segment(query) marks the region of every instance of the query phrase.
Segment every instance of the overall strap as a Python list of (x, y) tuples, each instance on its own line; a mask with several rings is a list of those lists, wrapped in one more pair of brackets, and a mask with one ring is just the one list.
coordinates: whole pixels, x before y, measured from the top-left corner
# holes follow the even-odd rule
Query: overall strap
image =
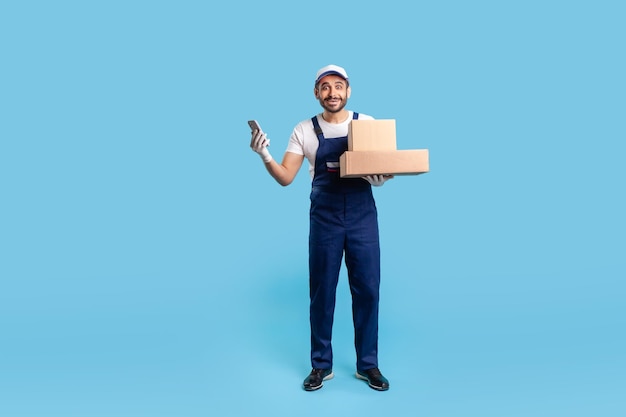
[(324, 138), (324, 136), (321, 128), (318, 121), (317, 116), (315, 116), (311, 118), (313, 125), (315, 133), (318, 139), (318, 140), (322, 141)]
[(357, 120), (359, 115), (359, 113), (357, 112), (353, 112), (353, 120)]

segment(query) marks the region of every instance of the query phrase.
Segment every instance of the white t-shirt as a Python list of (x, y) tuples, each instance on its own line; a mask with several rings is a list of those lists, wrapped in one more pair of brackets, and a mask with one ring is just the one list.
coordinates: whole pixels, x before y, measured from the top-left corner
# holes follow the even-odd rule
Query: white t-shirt
[[(319, 146), (319, 142), (314, 130), (313, 124), (310, 118), (299, 123), (294, 129), (291, 135), (286, 151), (305, 156), (309, 162), (309, 172), (312, 179), (314, 176), (316, 154)], [(325, 138), (329, 139), (347, 136), (349, 123), (353, 118), (353, 111), (349, 111), (348, 117), (344, 122), (336, 124), (327, 122), (322, 118), (321, 113), (318, 116), (318, 121), (323, 132)], [(358, 118), (364, 120), (374, 120), (372, 116), (359, 113)]]

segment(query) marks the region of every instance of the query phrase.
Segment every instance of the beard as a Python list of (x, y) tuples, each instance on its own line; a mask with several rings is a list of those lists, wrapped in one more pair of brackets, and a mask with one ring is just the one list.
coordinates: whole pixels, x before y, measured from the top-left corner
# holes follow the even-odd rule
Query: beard
[(330, 113), (338, 113), (344, 109), (347, 103), (347, 98), (341, 97), (333, 97), (333, 99), (338, 99), (340, 103), (334, 104), (328, 104), (329, 98), (323, 99), (319, 99), (319, 103), (324, 109)]

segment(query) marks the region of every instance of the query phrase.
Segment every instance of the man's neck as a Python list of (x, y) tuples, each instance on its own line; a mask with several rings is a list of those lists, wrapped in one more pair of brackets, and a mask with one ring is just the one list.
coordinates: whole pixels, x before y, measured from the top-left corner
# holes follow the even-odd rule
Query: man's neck
[(344, 110), (341, 111), (337, 113), (331, 113), (325, 110), (322, 114), (322, 118), (328, 123), (334, 124), (338, 124), (343, 122), (347, 119), (349, 115), (348, 111), (344, 109)]

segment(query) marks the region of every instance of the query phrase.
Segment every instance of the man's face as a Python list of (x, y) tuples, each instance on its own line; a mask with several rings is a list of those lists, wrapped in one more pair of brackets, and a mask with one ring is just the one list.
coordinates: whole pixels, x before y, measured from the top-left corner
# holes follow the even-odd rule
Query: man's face
[(336, 113), (342, 110), (346, 106), (350, 93), (350, 88), (346, 80), (339, 76), (335, 75), (329, 75), (321, 79), (314, 91), (316, 97), (325, 110), (331, 113)]

